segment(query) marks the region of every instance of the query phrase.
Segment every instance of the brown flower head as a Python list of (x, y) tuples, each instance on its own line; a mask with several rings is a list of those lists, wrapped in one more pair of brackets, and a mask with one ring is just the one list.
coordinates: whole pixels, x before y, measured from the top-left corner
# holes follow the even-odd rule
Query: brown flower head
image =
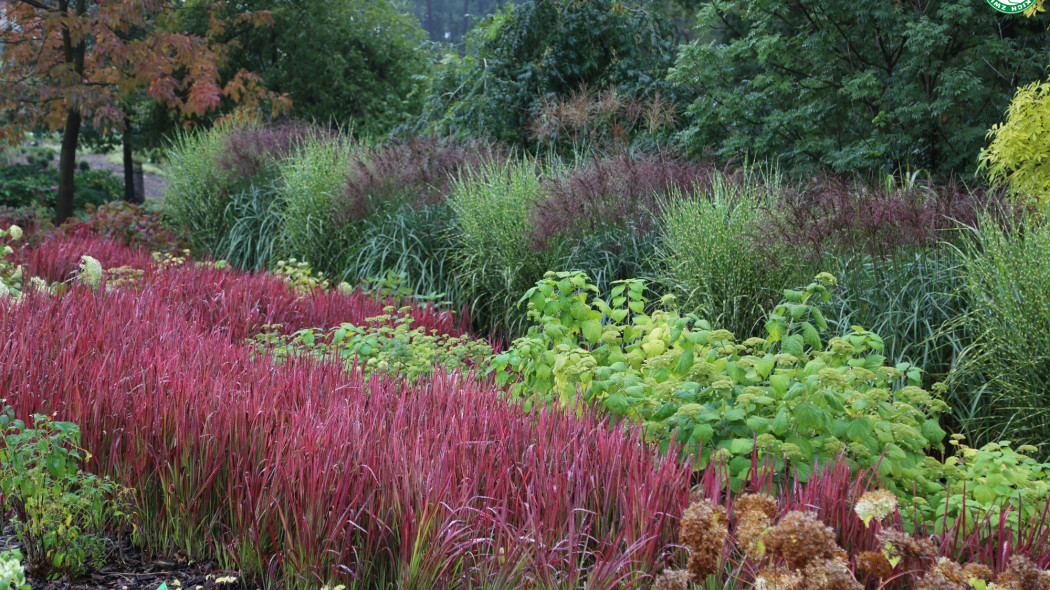
[(863, 590), (863, 586), (854, 578), (843, 562), (835, 559), (816, 559), (809, 562), (802, 572), (803, 590)]
[(857, 567), (872, 577), (880, 579), (887, 579), (892, 573), (893, 567), (883, 553), (870, 551), (866, 551), (859, 554), (857, 560)]
[(882, 545), (888, 545), (887, 550), (889, 557), (899, 559), (901, 568), (905, 571), (921, 571), (926, 569), (926, 564), (935, 560), (937, 553), (936, 547), (930, 539), (918, 539), (898, 529), (893, 529), (880, 532), (876, 537)]
[(727, 515), (723, 507), (708, 500), (704, 500), (690, 505), (683, 514), (680, 527), (681, 543), (691, 552), (687, 565), (694, 583), (703, 583), (707, 576), (719, 572), (719, 562), (726, 543), (727, 533)]
[(801, 590), (803, 580), (801, 575), (782, 566), (766, 567), (759, 572), (755, 579), (754, 586), (754, 590)]
[(954, 561), (942, 557), (937, 562), (923, 577), (916, 585), (916, 590), (968, 590), (969, 586), (967, 578), (961, 565)]
[(748, 557), (756, 560), (761, 559), (763, 552), (760, 548), (761, 536), (772, 524), (777, 512), (777, 506), (772, 497), (764, 494), (745, 494), (735, 503), (736, 529), (737, 543)]
[(993, 576), (993, 571), (987, 565), (976, 563), (970, 563), (963, 567), (963, 574), (967, 582), (972, 579), (990, 580)]
[(690, 573), (686, 570), (664, 570), (655, 580), (652, 590), (689, 590), (689, 585)]
[(1040, 568), (1026, 556), (1014, 555), (1009, 561), (1007, 569), (1000, 573), (996, 580), (996, 584), (1008, 590), (1050, 590), (1050, 574)]
[(790, 569), (801, 570), (814, 560), (842, 558), (844, 552), (837, 546), (833, 530), (817, 519), (816, 515), (810, 512), (792, 511), (783, 517), (778, 524), (763, 536), (765, 547), (770, 554), (782, 557)]

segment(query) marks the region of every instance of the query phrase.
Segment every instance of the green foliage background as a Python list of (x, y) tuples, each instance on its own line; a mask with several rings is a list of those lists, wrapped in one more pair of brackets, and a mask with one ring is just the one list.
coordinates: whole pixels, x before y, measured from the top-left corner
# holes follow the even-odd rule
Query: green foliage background
[(723, 158), (746, 154), (759, 159), (775, 159), (788, 168), (829, 168), (835, 171), (891, 171), (903, 165), (945, 173), (973, 171), (987, 129), (1000, 118), (1017, 86), (1039, 77), (1046, 62), (1047, 36), (1045, 18), (1027, 19), (1020, 15), (1001, 15), (981, 0), (858, 2), (850, 0), (747, 1), (713, 0), (700, 9), (698, 39), (682, 49), (670, 79), (694, 89), (699, 95), (687, 109), (689, 124), (680, 141), (697, 152), (712, 145)]

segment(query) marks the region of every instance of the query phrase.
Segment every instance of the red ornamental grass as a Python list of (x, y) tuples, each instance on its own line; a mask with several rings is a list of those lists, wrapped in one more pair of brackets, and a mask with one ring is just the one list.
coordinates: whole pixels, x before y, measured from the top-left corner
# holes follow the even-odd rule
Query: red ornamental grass
[(690, 470), (638, 443), (639, 431), (614, 429), (587, 412), (581, 417), (550, 411), (523, 414), (492, 388), (455, 375), (439, 375), (420, 385), (344, 373), (339, 367), (292, 358), (279, 368), (192, 318), (186, 299), (167, 299), (157, 289), (93, 291), (75, 285), (63, 298), (32, 295), (19, 304), (0, 304), (0, 332), (9, 335), (0, 345), (0, 390), (21, 416), (48, 411), (81, 425), (84, 446), (97, 457), (88, 467), (135, 488), (141, 535), (157, 550), (187, 549), (195, 559), (212, 555), (230, 567), (292, 587), (336, 581), (361, 587), (443, 588), (492, 587), (620, 588), (638, 585), (666, 564), (679, 515), (689, 496)]
[[(357, 291), (347, 295), (333, 290), (316, 292), (308, 296), (294, 292), (283, 278), (266, 273), (255, 273), (206, 265), (199, 266), (192, 262), (160, 269), (148, 251), (127, 246), (112, 240), (91, 236), (66, 237), (56, 235), (38, 246), (21, 252), (19, 262), (25, 265), (28, 274), (42, 277), (51, 283), (69, 281), (77, 272), (82, 254), (96, 257), (105, 269), (128, 266), (145, 271), (142, 288), (155, 291), (160, 298), (176, 306), (188, 317), (206, 329), (222, 329), (238, 341), (257, 334), (268, 324), (281, 324), (281, 331), (288, 332), (310, 327), (328, 328), (344, 322), (363, 324), (367, 318), (382, 315), (385, 307), (398, 304), (393, 299), (385, 300)], [(467, 333), (468, 321), (447, 311), (439, 311), (430, 306), (411, 306), (408, 312), (417, 326), (455, 336)]]

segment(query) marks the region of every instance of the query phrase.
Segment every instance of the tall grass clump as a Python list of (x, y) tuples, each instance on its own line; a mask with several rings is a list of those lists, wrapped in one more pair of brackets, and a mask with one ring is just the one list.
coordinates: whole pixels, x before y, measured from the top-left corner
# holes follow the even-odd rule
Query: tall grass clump
[(520, 333), (525, 317), (524, 310), (518, 309), (516, 303), (523, 293), (550, 268), (548, 257), (533, 250), (529, 241), (532, 207), (543, 198), (543, 194), (536, 161), (526, 158), (516, 162), (491, 163), (463, 175), (455, 182), (449, 201), (454, 217), (452, 236), (456, 243), (456, 274), (463, 287), (463, 294), (472, 316), (483, 326), (497, 329), (506, 334)]
[(1050, 280), (1050, 227), (1046, 210), (1021, 217), (1004, 219), (990, 213), (982, 215), (972, 229), (973, 240), (964, 242), (960, 248), (964, 280), (960, 293), (970, 307), (968, 313), (953, 324), (953, 328), (967, 331), (973, 339), (957, 360), (949, 379), (951, 404), (962, 411), (962, 430), (974, 441), (996, 440), (1000, 437), (1042, 446), (1050, 435)]
[(666, 291), (677, 296), (679, 305), (744, 338), (752, 335), (767, 310), (780, 299), (783, 289), (800, 282), (809, 272), (808, 266), (798, 261), (786, 246), (758, 248), (754, 235), (762, 230), (763, 210), (773, 205), (777, 193), (762, 186), (754, 172), (749, 172), (741, 181), (716, 174), (705, 189), (697, 189), (693, 194), (675, 192), (662, 209), (657, 250), (658, 266)]
[(309, 262), (314, 269), (336, 277), (343, 272), (354, 252), (358, 236), (354, 226), (339, 219), (335, 204), (345, 185), (347, 175), (360, 147), (347, 139), (327, 137), (304, 143), (293, 157), (282, 162), (278, 169), (280, 198), (284, 223), (281, 239), (281, 255)]
[(359, 223), (359, 244), (341, 279), (350, 283), (386, 281), (388, 277), (398, 281), (398, 289), (408, 289), (412, 295), (438, 298), (456, 303), (462, 300), (463, 281), (454, 275), (454, 248), (449, 236), (453, 213), (445, 202), (419, 208), (407, 207), (392, 208), (369, 216)]
[[(861, 326), (883, 336), (885, 348), (882, 352), (893, 364), (904, 362), (925, 368), (927, 385), (945, 379), (956, 356), (962, 352), (965, 342), (956, 337), (945, 337), (943, 327), (967, 311), (965, 301), (957, 295), (966, 280), (957, 251), (946, 244), (935, 244), (928, 247), (905, 250), (884, 258), (863, 252), (827, 254), (822, 258), (821, 269), (835, 275), (839, 280), (832, 299), (825, 307), (827, 317), (838, 333), (848, 333), (854, 325)], [(955, 240), (955, 232), (945, 232), (945, 240)]]
[(544, 180), (545, 201), (533, 210), (530, 237), (535, 249), (542, 250), (561, 240), (573, 240), (600, 230), (619, 227), (634, 233), (650, 233), (656, 225), (653, 215), (663, 197), (676, 190), (688, 193), (708, 188), (716, 169), (713, 165), (690, 161), (670, 153), (637, 154), (622, 150), (611, 154), (593, 156), (574, 166), (564, 168)]
[[(247, 253), (233, 252), (233, 258), (244, 259), (252, 266), (256, 265), (257, 251), (266, 251), (250, 233), (259, 234), (272, 226), (272, 217), (258, 214), (266, 211), (273, 199), (272, 184), (277, 178), (276, 169), (279, 162), (294, 154), (299, 144), (323, 133), (318, 129), (296, 121), (267, 126), (253, 123), (242, 125), (223, 125), (206, 132), (186, 132), (175, 139), (168, 151), (168, 169), (172, 176), (164, 201), (164, 214), (177, 226), (183, 226), (188, 230), (195, 250), (217, 256), (230, 255), (230, 249), (244, 247)], [(252, 201), (262, 198), (263, 203), (257, 204)], [(231, 235), (236, 226), (237, 235)]]
[(965, 312), (966, 302), (954, 296), (962, 280), (960, 264), (951, 244), (967, 239), (959, 229), (975, 222), (981, 211), (997, 206), (1003, 194), (969, 187), (952, 179), (939, 183), (914, 173), (887, 177), (877, 184), (842, 177), (822, 176), (784, 192), (768, 211), (764, 223), (769, 227), (756, 236), (763, 249), (780, 249), (786, 244), (797, 264), (809, 264), (814, 270), (832, 272), (841, 283), (827, 312), (829, 322), (846, 334), (854, 324), (875, 331), (885, 339), (885, 355), (895, 362), (908, 361), (927, 368), (927, 385), (943, 378), (966, 343), (941, 332), (945, 323)]
[(216, 163), (225, 149), (227, 135), (233, 131), (233, 127), (218, 127), (210, 132), (182, 132), (175, 139), (167, 152), (166, 167), (169, 183), (163, 202), (163, 214), (177, 226), (182, 226), (189, 230), (193, 246), (200, 251), (215, 252), (233, 224), (228, 207), (229, 177), (216, 167)]
[(403, 206), (418, 208), (443, 203), (451, 191), (454, 178), (492, 162), (506, 160), (506, 155), (499, 147), (479, 141), (442, 140), (426, 137), (414, 137), (358, 150), (347, 168), (344, 187), (336, 200), (335, 209), (340, 224), (360, 219), (379, 211)]

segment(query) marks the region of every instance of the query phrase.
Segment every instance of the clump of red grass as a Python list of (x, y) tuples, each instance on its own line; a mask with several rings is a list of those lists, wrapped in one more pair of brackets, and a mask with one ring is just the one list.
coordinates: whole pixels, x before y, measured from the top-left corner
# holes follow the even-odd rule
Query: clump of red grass
[(472, 170), (477, 170), (485, 163), (506, 158), (504, 151), (498, 146), (478, 141), (442, 140), (424, 137), (415, 137), (360, 151), (353, 157), (342, 193), (334, 204), (338, 224), (363, 218), (384, 207), (401, 205), (418, 208), (443, 202), (448, 196), (455, 178)]
[[(401, 307), (402, 302), (360, 291), (345, 294), (335, 290), (316, 291), (309, 294), (296, 293), (282, 277), (266, 273), (256, 273), (189, 262), (160, 268), (148, 251), (96, 236), (71, 236), (53, 235), (38, 246), (21, 251), (20, 260), (29, 275), (42, 277), (49, 282), (67, 282), (76, 274), (83, 254), (97, 258), (105, 269), (127, 266), (145, 271), (139, 287), (155, 292), (205, 329), (221, 329), (237, 341), (256, 335), (267, 325), (279, 325), (282, 333), (310, 327), (326, 329), (347, 322), (362, 326), (367, 318), (383, 315), (387, 306)], [(468, 319), (426, 304), (406, 306), (415, 326), (455, 336), (468, 334)]]
[(799, 190), (784, 191), (768, 221), (774, 231), (763, 232), (767, 239), (789, 244), (804, 255), (817, 259), (826, 253), (861, 252), (883, 258), (908, 248), (929, 248), (945, 238), (945, 231), (962, 225), (974, 225), (981, 210), (1006, 206), (1003, 193), (984, 189), (967, 187), (954, 178), (938, 184), (924, 179), (870, 185), (855, 179), (826, 175), (813, 179)]
[(225, 149), (216, 163), (217, 169), (232, 175), (235, 179), (250, 179), (263, 173), (275, 163), (291, 155), (300, 143), (308, 139), (331, 135), (327, 130), (298, 121), (288, 121), (271, 125), (252, 125), (230, 131), (224, 136)]
[[(339, 367), (290, 357), (279, 369), (199, 316), (212, 305), (240, 314), (243, 307), (228, 304), (232, 282), (209, 294), (173, 284), (182, 279), (214, 287), (231, 274), (212, 269), (187, 267), (181, 272), (153, 270), (145, 288), (94, 291), (75, 284), (61, 297), (33, 294), (17, 304), (0, 303), (0, 390), (21, 416), (44, 411), (81, 425), (84, 447), (97, 457), (87, 466), (134, 488), (139, 511), (138, 531), (148, 546), (161, 551), (186, 550), (194, 558), (211, 557), (254, 578), (287, 587), (318, 586), (329, 581), (359, 588), (577, 587), (626, 588), (638, 586), (667, 562), (680, 508), (688, 501), (690, 470), (639, 443), (640, 432), (610, 427), (587, 410), (580, 416), (550, 409), (524, 414), (493, 388), (462, 376), (439, 374), (423, 385), (350, 373)], [(237, 281), (257, 282), (252, 275), (237, 275)]]
[(667, 152), (638, 155), (624, 150), (609, 155), (592, 157), (562, 176), (545, 179), (544, 189), (549, 197), (535, 205), (532, 214), (531, 242), (536, 249), (547, 249), (552, 238), (578, 238), (604, 227), (627, 227), (641, 233), (651, 232), (655, 226), (654, 214), (661, 200), (673, 191), (679, 191), (684, 195), (709, 192), (715, 177), (719, 175), (732, 179), (737, 177), (709, 162), (695, 162)]

